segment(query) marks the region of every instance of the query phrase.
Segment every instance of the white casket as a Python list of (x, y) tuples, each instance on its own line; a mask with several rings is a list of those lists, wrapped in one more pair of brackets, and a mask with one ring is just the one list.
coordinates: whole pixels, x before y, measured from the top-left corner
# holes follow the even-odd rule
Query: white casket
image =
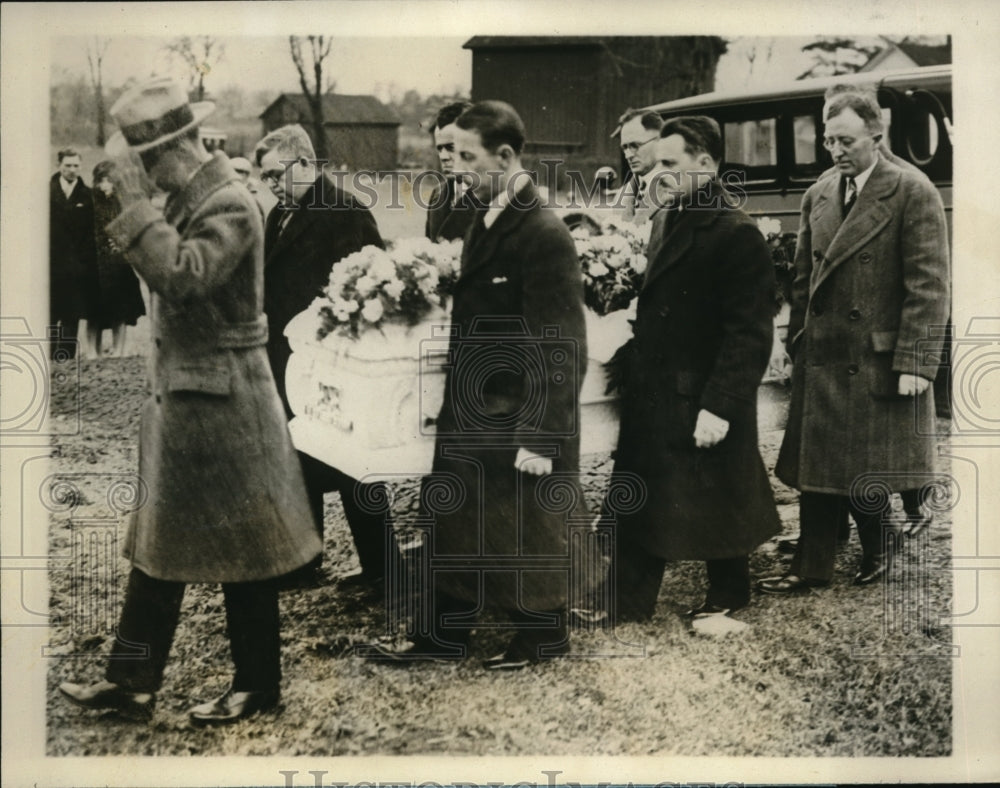
[[(418, 476), (431, 472), (434, 446), (434, 424), (443, 400), (445, 375), (443, 368), (450, 333), (445, 313), (411, 328), (391, 324), (366, 332), (357, 340), (335, 334), (317, 340), (318, 319), (314, 310), (307, 310), (292, 320), (284, 330), (293, 351), (286, 369), (286, 391), (294, 417), (288, 425), (296, 448), (356, 478)], [(588, 369), (581, 390), (581, 454), (610, 452), (617, 442), (618, 420), (614, 398), (605, 394), (606, 376), (602, 365), (631, 334), (625, 311), (601, 318), (588, 311)]]

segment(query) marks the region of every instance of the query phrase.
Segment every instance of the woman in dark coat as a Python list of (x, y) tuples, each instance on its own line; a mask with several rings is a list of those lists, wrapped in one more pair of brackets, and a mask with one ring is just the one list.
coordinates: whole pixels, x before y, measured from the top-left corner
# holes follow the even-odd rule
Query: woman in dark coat
[(105, 227), (121, 214), (121, 205), (112, 185), (111, 175), (114, 169), (113, 161), (102, 161), (93, 169), (93, 182), (94, 226), (99, 294), (97, 307), (87, 325), (92, 347), (97, 356), (101, 354), (101, 335), (105, 329), (112, 329), (113, 355), (120, 358), (123, 354), (126, 335), (126, 325), (134, 326), (138, 318), (146, 313), (138, 279), (132, 268), (124, 262), (122, 251), (108, 234)]

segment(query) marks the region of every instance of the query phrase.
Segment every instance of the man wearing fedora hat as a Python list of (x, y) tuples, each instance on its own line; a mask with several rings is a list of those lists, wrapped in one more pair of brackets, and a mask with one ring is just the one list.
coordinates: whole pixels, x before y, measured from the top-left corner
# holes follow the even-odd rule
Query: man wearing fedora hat
[[(184, 89), (170, 79), (158, 78), (128, 90), (110, 110), (121, 129), (106, 147), (117, 158), (116, 186), (124, 212), (107, 229), (151, 289), (152, 323), (151, 396), (143, 406), (140, 437), (140, 483), (148, 489), (148, 500), (131, 521), (123, 551), (133, 565), (105, 680), (89, 687), (65, 682), (59, 688), (67, 698), (88, 709), (114, 709), (124, 718), (150, 718), (176, 627), (186, 582), (221, 582), (235, 674), (231, 687), (219, 699), (190, 709), (193, 723), (230, 722), (278, 704), (281, 678), (277, 578), (306, 564), (322, 549), (311, 521), (304, 485), (266, 355), (267, 323), (263, 312), (263, 226), (259, 210), (223, 153), (208, 154), (200, 142), (197, 127), (214, 108), (210, 101), (189, 104)], [(153, 184), (168, 195), (162, 213), (149, 200)]]

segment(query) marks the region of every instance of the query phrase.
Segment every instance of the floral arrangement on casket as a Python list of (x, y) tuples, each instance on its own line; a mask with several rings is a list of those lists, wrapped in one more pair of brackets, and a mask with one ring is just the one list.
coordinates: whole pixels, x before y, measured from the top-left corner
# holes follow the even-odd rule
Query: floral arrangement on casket
[(764, 381), (788, 384), (791, 378), (791, 360), (785, 350), (785, 345), (789, 320), (791, 289), (794, 273), (794, 262), (797, 240), (796, 233), (783, 231), (780, 219), (764, 216), (757, 219), (757, 226), (764, 237), (770, 250), (777, 284), (775, 303), (775, 320), (774, 343), (767, 371), (764, 376)]
[[(369, 245), (335, 263), (321, 296), (289, 323), (285, 330), (293, 352), (286, 368), (286, 389), (291, 410), (312, 426), (291, 430), (297, 446), (327, 463), (346, 470), (352, 457), (371, 456), (371, 451), (390, 448), (411, 449), (426, 445), (425, 427), (436, 418), (444, 395), (444, 370), (428, 358), (443, 344), (448, 322), (448, 301), (460, 270), (461, 242), (435, 243), (422, 237), (397, 240), (388, 250)], [(338, 441), (320, 440), (321, 427), (337, 429)], [(398, 456), (406, 463), (405, 451)]]
[(582, 404), (607, 402), (610, 409), (602, 411), (599, 424), (592, 425), (607, 432), (613, 443), (617, 434), (617, 410), (611, 398), (616, 385), (611, 382), (620, 378), (623, 348), (632, 336), (632, 321), (635, 317), (637, 297), (642, 284), (647, 262), (646, 253), (651, 227), (650, 221), (637, 225), (631, 222), (611, 220), (596, 226), (582, 225), (572, 231), (581, 265), (584, 287), (585, 313), (589, 362), (580, 397)]
[(442, 317), (458, 275), (462, 241), (436, 243), (424, 238), (399, 239), (387, 251), (374, 246), (368, 246), (344, 258), (333, 266), (327, 287), (316, 304), (320, 320), (316, 338), (321, 339), (334, 332), (357, 339), (367, 330), (393, 324), (413, 327), (433, 316)]

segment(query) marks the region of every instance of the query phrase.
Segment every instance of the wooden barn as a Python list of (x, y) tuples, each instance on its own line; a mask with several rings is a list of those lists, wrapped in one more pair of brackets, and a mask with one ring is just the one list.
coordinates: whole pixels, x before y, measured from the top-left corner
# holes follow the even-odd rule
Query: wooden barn
[[(400, 120), (394, 111), (370, 95), (349, 95), (331, 94), (323, 97), (324, 123), (326, 132), (328, 156), (335, 167), (344, 164), (351, 170), (392, 170), (398, 166), (398, 131)], [(299, 123), (313, 136), (312, 116), (306, 98), (301, 94), (286, 94), (282, 93), (260, 115), (264, 134), (286, 124)]]
[(617, 138), (612, 137), (619, 116), (629, 107), (638, 107), (713, 90), (717, 63), (727, 46), (722, 38), (707, 36), (649, 37), (586, 36), (576, 37), (506, 36), (473, 36), (463, 47), (472, 51), (472, 100), (500, 99), (515, 107), (524, 121), (528, 135), (524, 159), (540, 172), (540, 180), (548, 185), (545, 169), (537, 163), (543, 159), (559, 158), (567, 162), (566, 167), (581, 169), (588, 182), (597, 168), (606, 164), (620, 170), (621, 162)]

